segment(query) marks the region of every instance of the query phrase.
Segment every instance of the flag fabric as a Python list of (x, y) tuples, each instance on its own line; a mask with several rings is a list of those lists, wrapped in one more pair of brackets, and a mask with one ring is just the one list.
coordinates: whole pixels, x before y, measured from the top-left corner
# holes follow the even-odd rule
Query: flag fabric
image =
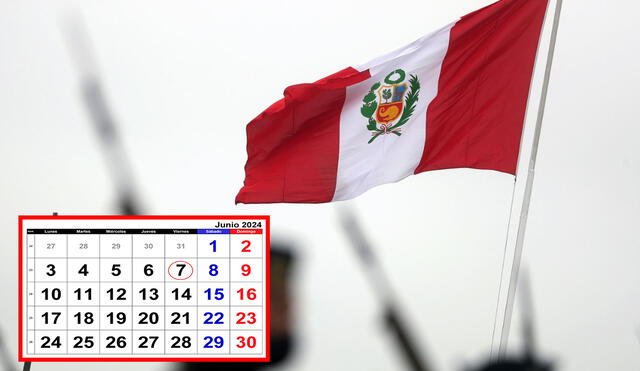
[(472, 13), (410, 44), (360, 66), (346, 68), (314, 83), (295, 85), (285, 89), (284, 98), (273, 104), (248, 124), (246, 176), (243, 186), (236, 198), (236, 203), (318, 203), (351, 199), (378, 185), (395, 182), (410, 175), (432, 170), (455, 168), (490, 169), (515, 175), (526, 107), (536, 54), (548, 0), (503, 0)]

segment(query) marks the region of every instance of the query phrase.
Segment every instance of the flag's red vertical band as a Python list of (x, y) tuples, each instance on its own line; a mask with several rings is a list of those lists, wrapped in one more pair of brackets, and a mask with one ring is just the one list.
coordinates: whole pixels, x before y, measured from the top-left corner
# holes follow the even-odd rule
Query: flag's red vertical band
[(491, 169), (515, 174), (529, 90), (537, 48), (548, 0), (503, 0), (463, 17), (451, 30), (449, 47), (443, 63), (439, 80), (438, 94), (428, 107), (425, 150), (415, 173), (439, 169), (464, 167), (482, 169)]
[(312, 203), (328, 202), (332, 200), (335, 189), (339, 150), (340, 117), (346, 95), (346, 87), (370, 77), (368, 71), (360, 72), (352, 68), (347, 68), (314, 83), (295, 85), (287, 88), (284, 93), (285, 97), (271, 106), (247, 125), (247, 148), (248, 158), (245, 168), (246, 177), (243, 187), (236, 197), (236, 203), (267, 203), (271, 202)]

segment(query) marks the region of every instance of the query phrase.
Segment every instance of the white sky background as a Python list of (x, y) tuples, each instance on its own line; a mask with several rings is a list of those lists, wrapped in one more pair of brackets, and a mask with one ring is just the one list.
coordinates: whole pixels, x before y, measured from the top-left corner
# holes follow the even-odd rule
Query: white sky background
[[(116, 195), (93, 127), (79, 98), (78, 77), (66, 48), (59, 22), (74, 11), (84, 15), (97, 57), (107, 97), (119, 124), (146, 210), (155, 214), (271, 213), (275, 235), (285, 235), (298, 243), (296, 322), (299, 346), (285, 370), (401, 370), (403, 365), (380, 320), (380, 308), (336, 221), (333, 205), (233, 205), (233, 201), (244, 177), (246, 123), (279, 97), (287, 85), (310, 81), (390, 51), (492, 1), (481, 0), (361, 1), (160, 2), (156, 1), (4, 1), (0, 1), (0, 234), (4, 236), (0, 257), (0, 326), (14, 355), (17, 350), (17, 218), (17, 214), (113, 214)], [(637, 124), (640, 42), (635, 24), (640, 5), (637, 1), (566, 0), (542, 136), (523, 262), (531, 272), (540, 352), (559, 362), (560, 370), (637, 370), (640, 366), (640, 241), (637, 231), (640, 219), (640, 129)], [(486, 356), (489, 347), (513, 176), (492, 172), (454, 170), (427, 173), (369, 191), (354, 202), (390, 276), (422, 348), (426, 349), (439, 370), (457, 370)], [(36, 364), (33, 370), (82, 370), (87, 364)], [(119, 364), (121, 370), (158, 370), (167, 364)], [(520, 334), (516, 316), (511, 337), (514, 349), (519, 343)], [(111, 370), (111, 364), (94, 364), (94, 370)]]

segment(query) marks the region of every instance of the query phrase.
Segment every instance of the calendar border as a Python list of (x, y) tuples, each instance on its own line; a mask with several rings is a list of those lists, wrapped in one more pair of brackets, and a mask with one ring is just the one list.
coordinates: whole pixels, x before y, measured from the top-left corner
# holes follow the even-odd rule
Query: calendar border
[[(270, 362), (270, 238), (270, 215), (265, 215), (18, 215), (18, 264), (19, 270), (18, 291), (18, 362)], [(45, 220), (47, 219), (78, 219), (93, 220), (142, 219), (146, 220), (177, 219), (191, 220), (208, 219), (220, 219), (224, 220), (237, 219), (257, 220), (261, 219), (266, 220), (266, 248), (265, 265), (266, 269), (265, 278), (266, 299), (265, 304), (265, 356), (248, 358), (240, 357), (226, 357), (222, 358), (200, 357), (195, 358), (183, 357), (108, 357), (104, 358), (98, 357), (25, 357), (23, 345), (24, 336), (23, 331), (23, 274), (23, 220)]]

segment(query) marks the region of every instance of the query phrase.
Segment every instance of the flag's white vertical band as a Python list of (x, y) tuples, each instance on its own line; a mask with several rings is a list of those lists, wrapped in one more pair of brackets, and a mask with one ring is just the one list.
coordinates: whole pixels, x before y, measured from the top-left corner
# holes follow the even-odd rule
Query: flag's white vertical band
[[(426, 115), (427, 107), (437, 94), (439, 77), (443, 61), (448, 50), (450, 33), (453, 23), (407, 46), (386, 55), (386, 59), (379, 58), (359, 68), (369, 69), (371, 78), (360, 83), (347, 87), (346, 96), (340, 119), (340, 137), (339, 158), (335, 191), (333, 201), (352, 199), (370, 188), (386, 183), (396, 182), (414, 173), (422, 157), (426, 138), (427, 119)], [(411, 118), (401, 129), (401, 135), (390, 134), (380, 135), (372, 143), (368, 143), (373, 136), (367, 128), (367, 120), (360, 112), (364, 97), (376, 82), (383, 84), (386, 76), (397, 68), (406, 71), (406, 77), (404, 81), (408, 83), (410, 75), (416, 75), (420, 83), (420, 91), (415, 110)]]
[(395, 50), (373, 59), (361, 65), (355, 66), (354, 68), (359, 71), (369, 70), (373, 71), (372, 74), (376, 72), (378, 66), (385, 65), (389, 62), (394, 59), (413, 52), (429, 44), (435, 35), (438, 35), (444, 32), (449, 33), (451, 29), (459, 19), (414, 41)]

